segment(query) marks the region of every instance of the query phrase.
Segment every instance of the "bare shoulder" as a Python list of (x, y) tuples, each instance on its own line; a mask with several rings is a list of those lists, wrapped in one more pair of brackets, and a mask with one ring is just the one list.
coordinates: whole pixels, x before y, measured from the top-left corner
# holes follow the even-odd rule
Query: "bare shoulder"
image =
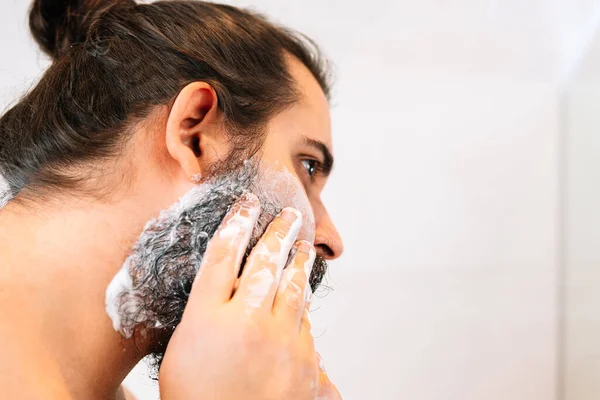
[(72, 397), (65, 382), (63, 377), (56, 368), (48, 354), (34, 342), (29, 340), (28, 332), (17, 328), (16, 320), (6, 313), (6, 308), (14, 309), (17, 307), (7, 307), (0, 311), (0, 320), (5, 321), (11, 321), (12, 323), (0, 324), (0, 339), (3, 343), (0, 360), (0, 398), (13, 399), (29, 398), (33, 399), (52, 398), (68, 399)]

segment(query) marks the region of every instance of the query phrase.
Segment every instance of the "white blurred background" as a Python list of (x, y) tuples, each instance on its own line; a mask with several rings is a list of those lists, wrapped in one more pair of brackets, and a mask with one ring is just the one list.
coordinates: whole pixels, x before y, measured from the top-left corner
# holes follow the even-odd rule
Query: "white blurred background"
[[(595, 32), (600, 23), (600, 0), (373, 0), (366, 2), (343, 0), (258, 0), (228, 2), (257, 10), (316, 39), (336, 64), (337, 82), (333, 105), (334, 137), (337, 166), (324, 198), (345, 240), (346, 254), (332, 265), (329, 283), (336, 289), (316, 304), (313, 315), (317, 345), (325, 360), (328, 372), (346, 399), (475, 400), (589, 400), (600, 398), (600, 319), (596, 310), (600, 302), (600, 247), (594, 245), (599, 235), (600, 217), (592, 212), (600, 200), (600, 190), (593, 187), (600, 177), (600, 111), (600, 37)], [(0, 109), (33, 84), (47, 63), (27, 34), (26, 19), (28, 0), (0, 0)], [(144, 378), (142, 366), (128, 378), (127, 385), (141, 399), (157, 399), (156, 386)]]
[(564, 235), (563, 262), (564, 302), (563, 306), (564, 328), (561, 347), (564, 361), (564, 388), (567, 395), (566, 400), (595, 400), (600, 398), (600, 315), (598, 308), (600, 301), (600, 247), (597, 242), (600, 235), (600, 215), (597, 211), (600, 200), (600, 190), (597, 184), (600, 180), (600, 114), (597, 108), (600, 103), (600, 34), (595, 33), (581, 62), (573, 72), (564, 93), (564, 124), (566, 135), (564, 151), (564, 166), (563, 217)]

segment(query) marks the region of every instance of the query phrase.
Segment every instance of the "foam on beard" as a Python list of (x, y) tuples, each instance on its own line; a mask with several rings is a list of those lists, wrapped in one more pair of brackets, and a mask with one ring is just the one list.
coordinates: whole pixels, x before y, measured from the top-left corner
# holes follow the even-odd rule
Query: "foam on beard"
[[(208, 242), (231, 206), (247, 191), (257, 195), (261, 204), (261, 213), (251, 239), (247, 252), (253, 247), (273, 218), (287, 205), (297, 209), (303, 214), (303, 224), (298, 238), (313, 242), (315, 233), (314, 215), (304, 190), (297, 178), (284, 168), (255, 161), (246, 161), (244, 166), (235, 171), (217, 176), (195, 186), (170, 208), (161, 212), (157, 218), (147, 223), (129, 256), (106, 290), (106, 310), (113, 323), (113, 328), (129, 339), (138, 328), (144, 335), (148, 330), (171, 331), (179, 324), (195, 276), (199, 267)], [(314, 276), (311, 282), (316, 287), (324, 274), (326, 265), (323, 261), (320, 268), (315, 267)]]
[(4, 207), (10, 200), (12, 196), (11, 194), (9, 185), (7, 181), (4, 177), (2, 172), (0, 169), (0, 208)]

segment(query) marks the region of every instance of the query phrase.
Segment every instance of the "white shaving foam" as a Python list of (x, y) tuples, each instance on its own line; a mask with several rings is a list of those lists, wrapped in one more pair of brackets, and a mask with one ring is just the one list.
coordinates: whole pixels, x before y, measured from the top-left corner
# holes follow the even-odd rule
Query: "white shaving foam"
[(272, 272), (267, 267), (263, 267), (262, 269), (254, 273), (250, 278), (253, 282), (248, 284), (248, 293), (244, 299), (245, 302), (249, 308), (256, 309), (261, 307), (268, 293), (271, 286), (273, 285), (275, 278)]
[(0, 172), (0, 208), (4, 207), (12, 197), (10, 192), (10, 188), (8, 182)]
[[(136, 321), (143, 321), (147, 318), (141, 306), (134, 296), (130, 296), (126, 304), (127, 309), (122, 309), (121, 297), (134, 292), (133, 285), (133, 281), (130, 271), (130, 262), (135, 255), (131, 254), (125, 261), (122, 267), (111, 281), (106, 290), (105, 297), (106, 312), (111, 319), (113, 324), (113, 328), (118, 331), (126, 338), (131, 338), (134, 332), (135, 327), (130, 324), (123, 324), (122, 315), (135, 315)], [(146, 223), (143, 231), (138, 241), (142, 240), (147, 231), (155, 224), (156, 224), (180, 214), (191, 205), (200, 201), (213, 187), (209, 184), (202, 184), (196, 186), (179, 199), (180, 200), (168, 209), (161, 211), (158, 218), (151, 220)], [(170, 240), (177, 240), (171, 236)]]
[[(299, 233), (297, 238), (313, 242), (315, 235), (315, 223), (312, 208), (302, 185), (297, 178), (284, 167), (269, 165), (263, 162), (260, 166), (260, 177), (251, 189), (275, 204), (287, 205), (292, 206), (298, 210), (302, 224), (298, 224)], [(113, 279), (106, 290), (106, 310), (112, 321), (114, 328), (127, 338), (131, 337), (135, 327), (131, 325), (141, 323), (147, 319), (140, 301), (136, 300), (132, 277), (130, 271), (130, 258), (137, 256), (133, 253), (125, 262), (120, 270)], [(169, 209), (163, 210), (157, 218), (149, 221), (145, 226), (137, 242), (143, 242), (155, 224), (174, 218), (206, 197), (216, 187), (209, 181), (196, 185)], [(277, 276), (260, 278), (262, 282), (257, 282), (253, 288), (255, 294), (264, 293), (264, 287), (270, 287), (269, 279), (280, 278), (281, 271), (277, 271)], [(234, 224), (226, 229), (224, 235), (234, 235), (239, 228)], [(269, 216), (261, 215), (258, 222), (262, 226), (266, 226)], [(289, 237), (282, 239), (282, 245), (290, 246), (294, 239)], [(288, 257), (281, 252), (275, 256), (278, 262)], [(121, 303), (122, 296), (127, 296), (127, 305), (125, 311)], [(122, 319), (123, 314), (129, 319), (126, 325)], [(169, 239), (175, 242), (176, 236)], [(237, 256), (242, 257), (243, 252)]]
[[(236, 255), (235, 262), (231, 264), (235, 269), (240, 265), (246, 250), (245, 246), (239, 247), (236, 242), (243, 231), (244, 237), (240, 238), (242, 242), (247, 242), (252, 234), (254, 225), (258, 217), (260, 210), (259, 206), (255, 208), (247, 209), (247, 208), (238, 210), (225, 224), (219, 231), (219, 239), (229, 240), (229, 246), (237, 246), (238, 251)], [(210, 257), (203, 257), (202, 264), (208, 262), (218, 262)], [(201, 266), (195, 278), (196, 282), (204, 270)], [(247, 212), (248, 216), (242, 215), (242, 211)]]
[[(133, 284), (131, 276), (129, 272), (129, 263), (126, 261), (121, 269), (112, 280), (107, 288), (105, 297), (106, 311), (113, 323), (113, 328), (117, 331), (122, 331), (120, 311), (119, 308), (119, 297), (123, 294), (133, 289)], [(122, 332), (128, 339), (134, 333), (132, 332)]]
[[(264, 267), (245, 278), (249, 280), (248, 286), (249, 290), (249, 294), (244, 300), (250, 309), (261, 307), (265, 298), (269, 293), (271, 288), (274, 283), (279, 283), (284, 268), (290, 251), (302, 225), (302, 214), (297, 210), (290, 208), (285, 208), (297, 215), (296, 218), (285, 235), (276, 235), (279, 242), (279, 252), (274, 252), (270, 251), (265, 243), (261, 241), (256, 245), (252, 253), (252, 257), (259, 259), (277, 267), (275, 274), (268, 268)], [(253, 266), (248, 265), (251, 269)]]

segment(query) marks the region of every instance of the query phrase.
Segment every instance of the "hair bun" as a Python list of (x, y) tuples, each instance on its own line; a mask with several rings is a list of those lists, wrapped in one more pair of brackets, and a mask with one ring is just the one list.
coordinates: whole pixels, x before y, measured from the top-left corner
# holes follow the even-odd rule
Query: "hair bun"
[(98, 8), (106, 9), (120, 0), (34, 0), (30, 13), (29, 21), (30, 29), (35, 39), (42, 49), (46, 53), (54, 59), (57, 59), (69, 49), (73, 43), (85, 41), (90, 26), (98, 12)]

